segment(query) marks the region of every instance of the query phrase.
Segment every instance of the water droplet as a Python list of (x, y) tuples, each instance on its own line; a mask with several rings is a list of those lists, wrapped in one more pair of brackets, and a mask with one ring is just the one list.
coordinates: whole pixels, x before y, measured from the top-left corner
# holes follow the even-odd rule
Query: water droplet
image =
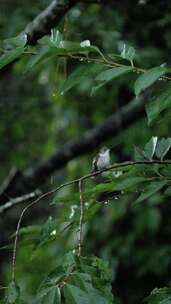
[(116, 196), (114, 198), (115, 200), (119, 200), (117, 199), (120, 197)]
[(64, 95), (64, 92), (63, 91), (59, 94)]
[(73, 205), (69, 208), (71, 208), (71, 213), (70, 211), (69, 219), (72, 219), (75, 214), (75, 209), (79, 208), (78, 207), (77, 205)]
[(50, 234), (51, 236), (55, 236), (57, 232), (55, 231), (57, 230), (53, 230)]
[(81, 42), (80, 45), (82, 47), (90, 47), (91, 44), (89, 40), (85, 40)]

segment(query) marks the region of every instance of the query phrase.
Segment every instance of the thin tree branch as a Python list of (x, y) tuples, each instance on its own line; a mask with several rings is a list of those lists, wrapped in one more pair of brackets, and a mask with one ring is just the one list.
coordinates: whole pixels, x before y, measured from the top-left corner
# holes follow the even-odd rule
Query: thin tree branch
[(0, 207), (0, 213), (2, 213), (8, 209), (9, 209), (15, 206), (16, 205), (17, 205), (28, 200), (40, 195), (42, 193), (38, 190), (35, 191), (15, 198), (11, 198), (8, 202), (1, 206)]
[(7, 286), (0, 286), (0, 290), (7, 289), (9, 287)]
[(83, 192), (82, 185), (83, 187), (83, 180), (81, 179), (80, 178), (78, 184), (80, 199), (80, 217), (79, 221), (78, 238), (78, 256), (81, 256), (82, 248), (83, 232), (83, 223), (84, 209)]

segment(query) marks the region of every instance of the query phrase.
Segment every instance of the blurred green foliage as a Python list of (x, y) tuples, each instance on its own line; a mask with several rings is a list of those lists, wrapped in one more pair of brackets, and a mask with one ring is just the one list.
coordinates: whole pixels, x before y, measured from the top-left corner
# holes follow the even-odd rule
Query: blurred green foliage
[[(134, 158), (134, 146), (138, 146), (140, 150), (135, 150), (135, 160), (170, 157), (170, 131), (171, 125), (170, 104), (170, 82), (156, 80), (169, 72), (171, 44), (169, 38), (171, 34), (171, 17), (169, 12), (170, 4), (157, 3), (150, 1), (133, 6), (126, 2), (117, 6), (91, 4), (86, 6), (80, 4), (73, 8), (67, 16), (56, 29), (56, 41), (51, 41), (49, 37), (44, 37), (38, 46), (25, 49), (20, 60), (16, 61), (9, 74), (8, 68), (1, 71), (0, 95), (0, 162), (1, 166), (0, 177), (1, 183), (13, 166), (22, 170), (36, 166), (41, 160), (46, 159), (68, 140), (101, 123), (109, 116), (125, 105), (147, 88), (149, 92), (146, 105), (147, 115), (105, 143), (113, 148), (111, 157), (114, 163)], [(76, 252), (80, 214), (78, 186), (76, 185), (61, 189), (57, 195), (49, 198), (28, 211), (19, 234), (16, 267), (17, 285), (10, 284), (6, 293), (6, 303), (94, 303), (119, 303), (128, 304), (140, 303), (145, 299), (148, 304), (170, 303), (171, 287), (163, 287), (169, 284), (171, 267), (170, 220), (170, 165), (135, 166), (116, 169), (115, 174), (123, 173), (117, 177), (112, 173), (107, 175), (109, 182), (96, 185), (96, 180), (89, 180), (84, 183), (83, 197), (85, 201), (83, 257), (77, 257)], [(50, 1), (25, 2), (19, 1), (5, 1), (1, 3), (0, 34), (3, 39), (17, 36), (25, 27)], [(91, 169), (92, 154), (70, 161), (66, 168), (57, 173), (42, 187), (43, 191), (88, 173)], [(11, 210), (0, 221), (0, 226), (6, 240), (14, 234), (16, 221), (22, 209), (18, 207)], [(11, 257), (7, 261), (3, 256), (13, 254), (11, 247), (2, 249), (2, 285), (8, 285), (11, 274)], [(91, 52), (99, 59), (103, 59), (99, 50), (111, 61), (124, 66), (115, 68), (93, 63), (86, 59), (86, 51), (92, 59)], [(100, 203), (99, 196), (105, 191), (116, 191), (113, 197)], [(89, 40), (96, 48), (86, 45), (80, 48), (80, 42)], [(59, 43), (64, 40), (72, 42), (59, 50)], [(146, 73), (140, 75), (136, 73), (135, 67), (146, 69)], [(20, 287), (22, 301), (18, 300)], [(27, 54), (27, 52), (37, 52), (37, 55)], [(85, 46), (84, 53), (80, 52)], [(0, 47), (4, 47), (3, 40)], [(74, 270), (74, 276), (70, 277)], [(59, 32), (63, 35), (61, 39)], [(160, 138), (155, 142), (156, 137)]]

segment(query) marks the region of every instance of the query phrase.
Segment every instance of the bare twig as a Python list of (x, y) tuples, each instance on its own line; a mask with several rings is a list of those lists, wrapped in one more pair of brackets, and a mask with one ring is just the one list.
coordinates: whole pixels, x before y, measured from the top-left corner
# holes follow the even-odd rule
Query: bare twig
[(19, 220), (17, 224), (17, 227), (15, 237), (13, 250), (12, 265), (12, 281), (16, 282), (15, 281), (15, 274), (16, 262), (16, 258), (17, 244), (19, 232), (21, 221), (25, 212), (32, 206), (36, 203), (35, 202), (34, 200), (33, 202), (28, 205), (28, 206), (24, 208), (20, 216)]
[(9, 287), (5, 286), (0, 286), (0, 290), (7, 289)]
[(42, 193), (38, 190), (35, 191), (27, 194), (25, 194), (25, 195), (14, 198), (11, 198), (10, 201), (1, 206), (0, 207), (0, 213), (2, 213), (8, 209), (18, 204), (26, 201), (40, 195)]
[(78, 238), (78, 256), (81, 256), (82, 247), (83, 231), (83, 223), (84, 209), (83, 192), (82, 186), (82, 182), (83, 182), (82, 178), (80, 178), (78, 183), (80, 198), (80, 217), (79, 221)]

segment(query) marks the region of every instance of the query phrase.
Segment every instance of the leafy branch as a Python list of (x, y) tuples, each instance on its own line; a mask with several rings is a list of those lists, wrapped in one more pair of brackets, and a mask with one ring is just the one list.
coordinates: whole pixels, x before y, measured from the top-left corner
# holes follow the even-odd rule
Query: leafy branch
[(155, 164), (166, 165), (171, 164), (171, 160), (145, 160), (141, 161), (125, 161), (127, 162), (113, 164), (110, 166), (101, 170), (91, 173), (88, 174), (81, 177), (65, 183), (60, 185), (60, 186), (45, 193), (40, 196), (35, 200), (25, 207), (22, 211), (18, 221), (15, 236), (13, 251), (12, 266), (12, 281), (15, 282), (16, 259), (17, 248), (17, 244), (19, 236), (19, 232), (21, 224), (22, 219), (27, 210), (31, 208), (31, 207), (39, 202), (43, 199), (57, 192), (61, 189), (68, 186), (72, 185), (76, 183), (79, 185), (80, 201), (80, 213), (79, 228), (79, 232), (78, 255), (81, 255), (82, 239), (82, 228), (84, 212), (84, 205), (82, 193), (82, 182), (90, 178), (100, 175), (104, 172), (110, 171), (114, 169), (119, 169), (130, 166), (145, 165), (151, 165)]
[[(120, 67), (130, 67), (130, 65), (124, 65), (126, 64), (116, 62), (111, 58), (107, 55), (105, 54), (102, 59), (98, 58), (93, 58), (88, 56), (78, 55), (69, 54), (65, 56), (67, 57), (79, 60), (79, 61), (84, 62), (91, 63), (89, 62), (96, 63), (103, 64), (103, 65), (111, 68)], [(131, 67), (133, 67), (132, 72), (134, 72), (138, 74), (142, 74), (148, 71), (147, 69), (143, 69), (139, 67), (133, 66), (131, 64)], [(159, 80), (167, 81), (171, 81), (171, 77), (163, 75), (164, 76), (160, 76)], [(117, 57), (122, 58), (121, 56), (117, 55)]]

